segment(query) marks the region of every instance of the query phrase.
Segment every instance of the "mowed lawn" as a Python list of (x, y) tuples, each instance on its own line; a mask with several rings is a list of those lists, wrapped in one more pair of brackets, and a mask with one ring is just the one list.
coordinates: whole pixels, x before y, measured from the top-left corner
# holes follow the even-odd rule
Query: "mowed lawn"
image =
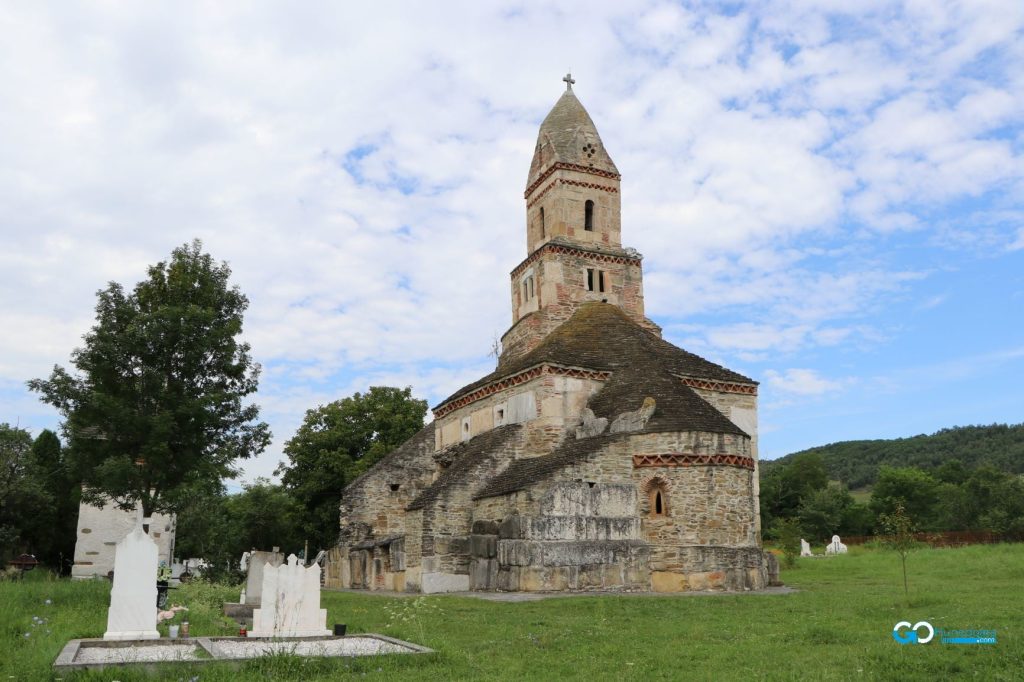
[[(530, 679), (646, 680), (943, 679), (1024, 680), (1024, 544), (917, 550), (909, 559), (911, 594), (909, 606), (904, 598), (898, 558), (890, 553), (853, 548), (847, 557), (802, 559), (797, 568), (783, 571), (783, 580), (799, 592), (780, 595), (562, 597), (514, 604), (451, 596), (393, 598), (349, 593), (324, 592), (329, 624), (347, 622), (350, 633), (378, 632), (423, 644), (438, 651), (434, 655), (322, 660), (278, 656), (233, 667), (225, 664), (165, 666), (149, 671), (125, 668), (54, 675), (50, 666), (67, 639), (103, 635), (109, 594), (109, 585), (35, 579), (0, 585), (0, 680), (127, 680), (158, 679), (203, 681), (249, 679), (320, 680), (348, 678), (445, 680)], [(194, 585), (174, 592), (172, 600), (187, 604), (194, 635), (236, 634), (237, 627), (219, 616), (218, 602), (238, 596), (236, 589)], [(895, 622), (929, 621), (935, 628), (997, 630), (997, 645), (897, 644), (890, 635)]]

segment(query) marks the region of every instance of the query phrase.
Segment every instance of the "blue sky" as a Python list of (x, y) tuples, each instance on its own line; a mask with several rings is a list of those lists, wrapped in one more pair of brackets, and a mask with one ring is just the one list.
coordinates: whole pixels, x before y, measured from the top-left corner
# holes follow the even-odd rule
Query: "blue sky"
[(490, 345), (509, 325), (508, 272), (526, 255), (524, 187), (538, 124), (559, 96), (567, 68), (623, 177), (623, 241), (644, 253), (646, 307), (671, 341), (761, 381), (761, 455), (769, 458), (836, 440), (908, 436), (962, 424), (1023, 421), (1024, 388), (1024, 5), (1017, 1), (928, 2), (618, 3), (614, 2), (520, 3), (268, 3), (24, 4), (0, 10), (1, 129), (0, 162), (0, 419), (36, 430), (57, 425), (57, 415), (24, 389), (24, 382), (64, 363), (92, 322), (95, 291), (112, 280), (131, 285), (176, 246), (199, 236), (213, 256), (228, 261), (251, 303), (244, 333), (264, 371), (258, 401), (276, 436), (273, 447), (245, 465), (244, 480), (271, 474), (305, 410), (374, 385), (408, 385), (431, 404), (493, 368)]

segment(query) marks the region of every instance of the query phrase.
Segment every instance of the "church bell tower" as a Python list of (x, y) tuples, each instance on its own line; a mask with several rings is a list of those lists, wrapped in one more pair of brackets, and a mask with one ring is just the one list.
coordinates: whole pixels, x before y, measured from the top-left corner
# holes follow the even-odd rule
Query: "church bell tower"
[(601, 301), (619, 306), (633, 321), (658, 334), (660, 329), (644, 316), (641, 256), (636, 250), (621, 247), (621, 177), (598, 133), (597, 128), (571, 87), (575, 82), (570, 75), (565, 76), (566, 89), (541, 124), (525, 190), (527, 226), (527, 258), (511, 272), (513, 324), (503, 337), (500, 365), (508, 364), (536, 347), (546, 335), (570, 317), (584, 301)]

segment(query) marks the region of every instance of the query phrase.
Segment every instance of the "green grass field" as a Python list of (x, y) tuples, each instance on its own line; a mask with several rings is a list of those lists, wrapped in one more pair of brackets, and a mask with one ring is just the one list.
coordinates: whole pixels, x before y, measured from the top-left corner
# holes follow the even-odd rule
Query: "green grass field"
[[(345, 678), (457, 680), (518, 679), (660, 680), (921, 679), (967, 678), (989, 680), (1024, 680), (1024, 544), (917, 550), (909, 559), (911, 587), (909, 606), (903, 596), (897, 556), (855, 547), (848, 556), (801, 560), (796, 569), (783, 571), (782, 580), (799, 591), (793, 594), (653, 597), (624, 596), (552, 598), (534, 602), (510, 603), (446, 596), (393, 598), (347, 593), (323, 593), (329, 623), (346, 622), (350, 633), (379, 632), (436, 648), (436, 655), (323, 660), (278, 656), (233, 667), (223, 664), (165, 666), (153, 672), (124, 668), (54, 676), (50, 666), (67, 639), (103, 635), (110, 586), (35, 578), (16, 583), (0, 583), (0, 680), (129, 680), (153, 679), (209, 681), (249, 679), (322, 680)], [(187, 604), (193, 635), (236, 634), (237, 627), (219, 615), (220, 601), (237, 598), (238, 590), (201, 585), (180, 589), (171, 599)], [(996, 645), (897, 644), (890, 635), (895, 622), (928, 620), (936, 628), (997, 630)], [(33, 615), (46, 621), (33, 626)]]

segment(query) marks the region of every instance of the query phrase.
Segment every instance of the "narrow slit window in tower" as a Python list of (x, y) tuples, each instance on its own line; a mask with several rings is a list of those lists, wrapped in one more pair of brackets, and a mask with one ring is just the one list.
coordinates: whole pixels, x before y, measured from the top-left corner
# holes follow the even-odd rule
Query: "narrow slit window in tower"
[(657, 491), (655, 497), (655, 507), (654, 511), (655, 515), (663, 515), (664, 511), (663, 508), (663, 504), (662, 495), (661, 491)]
[(544, 208), (540, 207), (539, 211), (540, 231), (541, 238), (545, 238), (546, 234), (545, 213)]
[(594, 278), (594, 269), (589, 268), (586, 270), (587, 274), (587, 282), (586, 286), (588, 291), (594, 291), (594, 284), (595, 286)]
[(605, 275), (604, 271), (598, 271), (598, 283), (600, 292), (605, 292)]
[(593, 218), (594, 202), (588, 199), (585, 203), (585, 220), (584, 229), (587, 231), (593, 231)]
[(534, 296), (534, 279), (532, 276), (527, 279), (528, 285), (528, 296), (531, 300)]

